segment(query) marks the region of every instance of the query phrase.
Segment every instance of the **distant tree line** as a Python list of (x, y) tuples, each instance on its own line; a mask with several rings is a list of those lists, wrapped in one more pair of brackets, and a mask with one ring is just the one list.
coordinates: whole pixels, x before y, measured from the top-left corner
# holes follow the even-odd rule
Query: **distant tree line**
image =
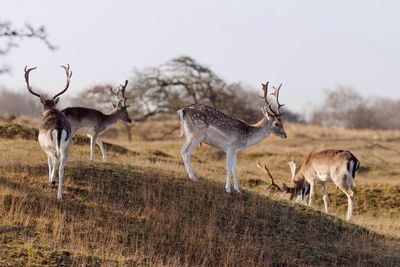
[[(208, 67), (187, 56), (181, 56), (170, 60), (158, 66), (145, 68), (141, 70), (135, 70), (130, 78), (126, 94), (131, 97), (129, 111), (134, 121), (138, 122), (167, 115), (175, 115), (177, 109), (193, 103), (202, 103), (210, 105), (232, 116), (240, 118), (252, 123), (257, 122), (262, 117), (260, 109), (264, 103), (258, 97), (257, 90), (248, 87), (240, 83), (227, 83)], [(340, 87), (327, 93), (325, 99), (321, 105), (313, 110), (308, 122), (324, 126), (328, 126), (357, 129), (400, 129), (400, 119), (398, 115), (400, 111), (400, 101), (390, 99), (378, 98), (367, 100), (354, 90), (349, 88)], [(12, 92), (3, 88), (0, 92), (0, 114), (17, 115), (26, 115), (40, 116), (40, 109), (38, 103), (27, 94)], [(93, 86), (82, 91), (68, 102), (72, 105), (91, 107), (106, 111), (112, 108), (110, 101), (116, 103), (117, 98), (111, 94), (112, 85), (108, 84)], [(284, 120), (295, 122), (305, 122), (301, 115), (285, 110)], [(130, 135), (130, 126), (125, 127)]]
[(18, 116), (25, 115), (36, 117), (41, 116), (41, 109), (40, 102), (35, 99), (30, 95), (25, 93), (20, 93), (8, 90), (5, 88), (0, 88), (0, 115), (8, 117), (14, 117)]
[(363, 97), (357, 92), (350, 88), (340, 87), (335, 90), (329, 91), (320, 107), (316, 108), (312, 113), (310, 123), (321, 125), (353, 129), (400, 129), (400, 101), (386, 98), (381, 98), (367, 99)]

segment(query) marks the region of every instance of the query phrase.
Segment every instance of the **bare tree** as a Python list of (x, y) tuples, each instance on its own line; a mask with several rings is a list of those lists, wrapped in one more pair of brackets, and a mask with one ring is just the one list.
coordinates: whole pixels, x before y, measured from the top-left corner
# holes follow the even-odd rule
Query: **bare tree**
[[(57, 47), (52, 44), (48, 38), (48, 34), (44, 26), (36, 27), (29, 24), (25, 24), (24, 26), (19, 28), (15, 26), (10, 22), (4, 21), (0, 21), (0, 41), (1, 39), (0, 48), (0, 55), (5, 55), (9, 53), (12, 49), (16, 48), (21, 40), (28, 39), (37, 39), (41, 41), (51, 50), (55, 50)], [(10, 66), (5, 65), (0, 68), (0, 75), (10, 71)]]
[(110, 102), (114, 100), (112, 94), (111, 85), (96, 85), (83, 90), (77, 95), (71, 99), (71, 104), (75, 106), (79, 106), (92, 108), (102, 110), (109, 110), (113, 107)]
[(350, 88), (340, 87), (335, 90), (327, 92), (325, 100), (321, 106), (313, 111), (310, 122), (321, 125), (356, 129), (364, 129), (368, 128), (373, 129), (400, 129), (400, 119), (397, 114), (400, 112), (400, 102), (395, 100), (385, 99), (365, 99), (358, 93)]
[(375, 128), (382, 129), (400, 129), (400, 100), (394, 100), (386, 98), (379, 98), (374, 101), (372, 109), (374, 110), (373, 118), (376, 126)]
[[(174, 58), (157, 67), (147, 68), (141, 71), (135, 71), (130, 94), (135, 96), (135, 105), (133, 118), (137, 117), (136, 121), (141, 121), (158, 114), (163, 113), (173, 114), (180, 108), (189, 104), (201, 103), (210, 105), (230, 115), (240, 117), (251, 122), (258, 118), (262, 104), (257, 97), (256, 90), (252, 90), (241, 83), (236, 83), (228, 84), (208, 67), (187, 56), (183, 56)], [(288, 112), (289, 116), (294, 113)], [(255, 107), (254, 103), (259, 103)]]

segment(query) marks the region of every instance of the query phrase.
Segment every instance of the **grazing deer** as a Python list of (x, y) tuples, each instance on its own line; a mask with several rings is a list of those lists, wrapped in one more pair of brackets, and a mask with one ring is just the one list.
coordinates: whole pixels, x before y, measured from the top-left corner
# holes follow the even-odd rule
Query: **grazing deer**
[(49, 170), (49, 182), (51, 186), (55, 186), (54, 178), (58, 163), (59, 163), (59, 179), (57, 199), (61, 202), (62, 196), (62, 183), (64, 172), (64, 167), (67, 161), (71, 142), (71, 127), (70, 123), (64, 114), (57, 109), (56, 106), (59, 101), (59, 96), (64, 93), (65, 93), (69, 86), (72, 73), (69, 65), (65, 66), (60, 66), (65, 69), (67, 81), (64, 89), (50, 99), (46, 99), (44, 96), (34, 92), (31, 88), (29, 82), (29, 73), (37, 67), (29, 68), (25, 67), (25, 81), (29, 92), (34, 95), (40, 98), (42, 108), (43, 116), (39, 130), (38, 141), (43, 151), (47, 154)]
[(274, 91), (271, 95), (275, 96), (277, 104), (277, 108), (275, 112), (272, 107), (272, 103), (268, 103), (268, 82), (262, 85), (264, 93), (263, 99), (267, 105), (262, 109), (264, 117), (258, 123), (251, 125), (239, 119), (233, 118), (207, 105), (197, 104), (190, 105), (177, 111), (181, 125), (181, 135), (186, 135), (186, 141), (181, 150), (184, 163), (190, 179), (197, 180), (193, 170), (190, 158), (192, 151), (202, 142), (218, 148), (222, 150), (226, 153), (226, 192), (231, 193), (230, 178), (233, 174), (234, 186), (234, 190), (240, 193), (237, 174), (237, 153), (249, 148), (259, 143), (264, 139), (268, 137), (271, 133), (282, 138), (287, 138), (282, 122), (280, 108), (284, 105), (279, 103), (279, 92), (282, 84), (278, 87), (273, 87)]
[(300, 168), (296, 172), (296, 166), (293, 161), (289, 164), (292, 175), (292, 185), (290, 186), (283, 185), (282, 191), (291, 194), (291, 199), (292, 199), (301, 193), (304, 200), (308, 195), (308, 205), (311, 206), (313, 200), (316, 181), (322, 183), (323, 193), (323, 197), (325, 212), (328, 213), (328, 183), (333, 183), (348, 197), (348, 208), (346, 220), (350, 220), (352, 216), (355, 182), (354, 183), (355, 176), (360, 166), (360, 162), (350, 151), (333, 149), (325, 149), (327, 150), (313, 151), (308, 154)]
[(112, 104), (114, 109), (107, 113), (104, 113), (95, 109), (80, 107), (70, 107), (62, 110), (71, 123), (72, 129), (72, 137), (74, 137), (77, 131), (80, 129), (86, 130), (90, 139), (90, 160), (93, 160), (95, 142), (100, 148), (103, 161), (107, 160), (102, 140), (101, 141), (100, 135), (115, 124), (120, 120), (127, 123), (131, 123), (132, 121), (127, 111), (127, 107), (130, 107), (125, 103), (129, 98), (125, 97), (125, 90), (129, 80), (126, 80), (124, 85), (119, 85), (122, 87), (116, 93), (111, 89), (112, 94), (116, 94), (119, 98), (119, 93), (121, 92), (122, 99), (119, 100), (116, 106), (113, 102)]
[[(308, 199), (310, 190), (310, 186), (307, 182), (302, 188), (286, 191), (288, 188), (285, 183), (283, 185), (284, 189), (282, 188), (277, 184), (276, 184), (274, 179), (270, 171), (265, 164), (263, 166), (258, 160), (257, 162), (257, 166), (264, 171), (267, 177), (271, 180), (271, 184), (268, 185), (266, 189), (281, 192), (291, 193), (290, 200), (293, 200), (294, 197), (297, 196), (296, 201), (300, 201), (304, 204), (308, 204)], [(295, 167), (294, 159), (292, 162), (288, 162), (289, 166), (293, 165), (293, 163)], [(294, 173), (292, 173), (292, 178), (294, 175)], [(291, 170), (293, 170), (292, 168), (291, 166)]]

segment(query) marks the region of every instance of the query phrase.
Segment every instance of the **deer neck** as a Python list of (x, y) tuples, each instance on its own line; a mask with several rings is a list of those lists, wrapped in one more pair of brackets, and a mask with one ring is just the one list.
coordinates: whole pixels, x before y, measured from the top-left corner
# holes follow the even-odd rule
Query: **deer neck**
[(117, 123), (117, 122), (120, 118), (121, 112), (122, 111), (115, 108), (113, 110), (105, 114), (103, 121), (106, 126), (106, 128), (108, 128)]
[(269, 136), (271, 132), (270, 131), (268, 123), (268, 121), (265, 117), (255, 124), (251, 125), (252, 130), (252, 134), (249, 136), (248, 145), (251, 146), (259, 143), (264, 139)]
[(302, 170), (302, 166), (301, 166), (296, 173), (292, 180), (294, 188), (298, 189), (298, 190), (303, 188), (305, 183), (305, 178)]

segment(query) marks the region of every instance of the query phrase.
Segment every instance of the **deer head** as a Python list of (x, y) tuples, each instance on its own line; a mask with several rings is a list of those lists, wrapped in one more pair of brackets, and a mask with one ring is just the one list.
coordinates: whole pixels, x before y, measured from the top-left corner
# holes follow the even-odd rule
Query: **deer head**
[(132, 121), (128, 113), (127, 108), (130, 106), (125, 102), (129, 99), (134, 98), (132, 97), (127, 97), (125, 96), (125, 92), (128, 82), (128, 80), (126, 80), (124, 85), (121, 84), (120, 87), (122, 87), (116, 91), (118, 92), (113, 92), (115, 91), (111, 88), (110, 87), (111, 93), (112, 95), (116, 95), (118, 99), (117, 105), (111, 102), (112, 106), (117, 109), (120, 114), (120, 119), (125, 122), (127, 123), (131, 123)]
[(31, 71), (36, 69), (36, 67), (31, 68), (25, 67), (24, 70), (24, 76), (28, 91), (32, 94), (40, 98), (41, 103), (42, 105), (43, 111), (51, 109), (55, 107), (59, 100), (59, 96), (67, 91), (68, 88), (70, 83), (70, 80), (72, 76), (72, 72), (70, 69), (70, 67), (68, 63), (67, 66), (61, 66), (65, 71), (67, 79), (66, 84), (63, 90), (58, 93), (51, 98), (49, 99), (45, 98), (44, 96), (37, 93), (33, 91), (30, 85), (29, 80), (29, 75)]
[(276, 111), (273, 109), (272, 105), (273, 104), (268, 101), (268, 88), (269, 82), (266, 82), (266, 84), (262, 84), (262, 88), (264, 92), (264, 95), (259, 97), (265, 100), (266, 106), (263, 107), (262, 110), (263, 113), (268, 122), (268, 125), (272, 133), (279, 137), (283, 138), (283, 139), (287, 138), (286, 132), (285, 132), (281, 118), (283, 114), (279, 109), (285, 105), (279, 102), (279, 95), (282, 84), (282, 83), (277, 87), (273, 86), (274, 91), (270, 94), (274, 96), (275, 96), (276, 102), (277, 102)]
[(296, 197), (301, 193), (304, 186), (305, 177), (300, 177), (300, 172), (298, 175), (296, 171), (297, 167), (293, 157), (292, 160), (288, 162), (287, 162), (290, 168), (291, 174), (291, 184), (292, 185), (288, 186), (285, 184), (283, 184), (283, 191), (288, 194), (290, 195), (290, 200), (294, 199)]
[(281, 187), (275, 183), (274, 178), (271, 173), (269, 169), (265, 164), (262, 165), (258, 160), (257, 162), (257, 166), (264, 171), (265, 174), (270, 178), (271, 182), (271, 184), (267, 186), (267, 189), (272, 189), (279, 192), (285, 193), (290, 195), (288, 199), (293, 200), (300, 192), (301, 194), (302, 187), (297, 185), (297, 183), (294, 179), (296, 169), (296, 165), (293, 159), (292, 161), (288, 163), (291, 169), (292, 176), (291, 180), (294, 185), (292, 186), (288, 186), (284, 183), (282, 183), (282, 187)]
[(283, 189), (278, 185), (274, 182), (274, 179), (270, 171), (265, 164), (263, 166), (258, 160), (257, 162), (257, 166), (264, 171), (265, 174), (270, 178), (271, 182), (271, 184), (267, 186), (267, 189), (272, 189), (277, 190), (281, 192), (283, 192)]

